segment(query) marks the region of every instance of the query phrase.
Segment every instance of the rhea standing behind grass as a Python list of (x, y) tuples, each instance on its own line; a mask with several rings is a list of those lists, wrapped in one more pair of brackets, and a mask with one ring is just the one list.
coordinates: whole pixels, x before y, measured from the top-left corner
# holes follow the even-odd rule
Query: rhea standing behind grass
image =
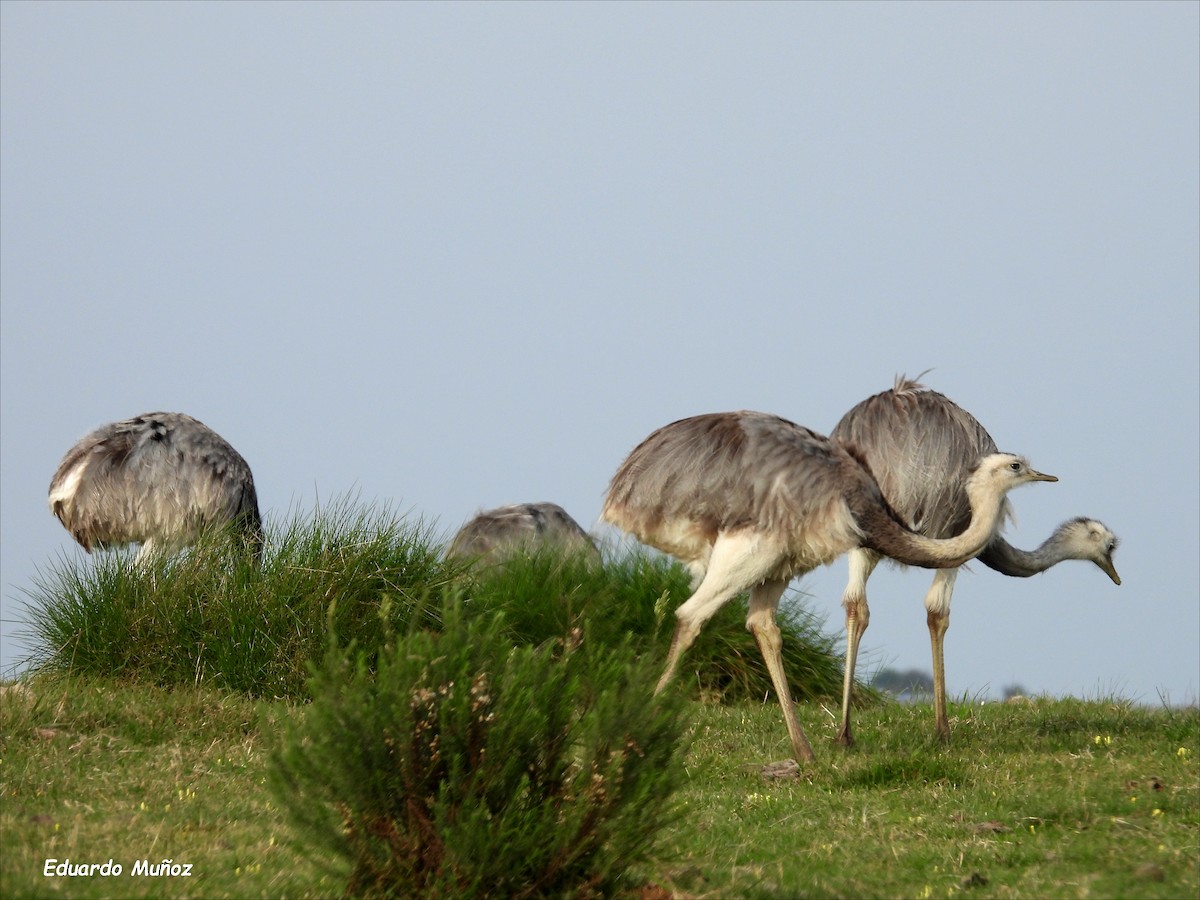
[(154, 412), (102, 426), (83, 437), (67, 452), (50, 482), (49, 508), (87, 552), (140, 542), (139, 563), (145, 563), (157, 554), (169, 555), (195, 542), (203, 532), (231, 525), (257, 557), (262, 548), (262, 524), (253, 477), (248, 463), (224, 438), (195, 418), (181, 413)]

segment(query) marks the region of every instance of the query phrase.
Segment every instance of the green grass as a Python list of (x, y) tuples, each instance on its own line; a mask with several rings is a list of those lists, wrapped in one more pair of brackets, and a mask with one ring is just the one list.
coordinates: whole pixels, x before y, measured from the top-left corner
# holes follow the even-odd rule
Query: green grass
[[(676, 623), (672, 611), (692, 593), (689, 575), (683, 567), (660, 555), (629, 553), (597, 567), (586, 555), (562, 557), (551, 552), (513, 557), (506, 565), (476, 572), (467, 596), (478, 612), (503, 611), (515, 642), (537, 644), (569, 633), (581, 619), (587, 621), (592, 638), (614, 646), (632, 635), (645, 651), (664, 661)], [(754, 639), (745, 628), (746, 598), (742, 595), (724, 606), (703, 630), (680, 664), (680, 679), (692, 695), (729, 700), (761, 698), (771, 691), (770, 677)], [(804, 605), (801, 595), (791, 594), (777, 615), (784, 636), (783, 659), (795, 699), (840, 698), (843, 669), (839, 649)], [(863, 699), (876, 700), (878, 692), (860, 685)]]
[[(1021, 704), (951, 704), (953, 741), (944, 747), (931, 742), (931, 708), (884, 703), (860, 711), (859, 745), (849, 752), (832, 746), (837, 722), (820, 704), (804, 704), (798, 711), (819, 755), (812, 779), (763, 779), (759, 767), (789, 753), (776, 703), (691, 704), (692, 731), (677, 822), (662, 834), (651, 862), (638, 871), (653, 897), (946, 897), (1113, 898), (1197, 896), (1200, 884), (1200, 714), (1196, 709), (1142, 708), (1117, 700), (1039, 700)], [(338, 860), (292, 846), (287, 820), (268, 788), (271, 752), (283, 731), (306, 714), (307, 706), (260, 700), (206, 686), (168, 689), (107, 678), (47, 674), (0, 698), (0, 897), (324, 897), (341, 895), (348, 873)], [(41, 872), (47, 858), (79, 862), (118, 861), (125, 867), (121, 878), (46, 878)], [(128, 875), (137, 859), (192, 863), (192, 878), (135, 878)]]
[(158, 685), (209, 684), (255, 696), (294, 698), (304, 696), (309, 664), (322, 656), (330, 640), (377, 645), (389, 630), (407, 627), (410, 615), (426, 613), (439, 596), (461, 576), (462, 569), (442, 560), (430, 529), (421, 522), (409, 523), (386, 509), (362, 509), (345, 499), (329, 505), (312, 518), (298, 517), (271, 530), (261, 569), (230, 553), (222, 534), (211, 535), (186, 554), (156, 562), (148, 572), (135, 567), (127, 554), (98, 554), (85, 565), (66, 559), (51, 566), (27, 593), (29, 617), (35, 650), (31, 658), (36, 670), (121, 676)]
[(674, 887), (690, 894), (751, 897), (1188, 897), (1200, 890), (1200, 714), (1195, 710), (1145, 709), (1119, 701), (1042, 700), (1027, 704), (953, 705), (951, 745), (943, 747), (932, 742), (930, 707), (884, 704), (861, 713), (860, 745), (850, 753), (830, 747), (837, 723), (808, 707), (803, 722), (820, 749), (820, 764), (812, 781), (763, 781), (752, 766), (731, 765), (754, 760), (765, 744), (784, 756), (787, 747), (769, 710), (702, 707), (692, 753), (694, 782), (682, 798), (692, 812), (672, 838), (687, 854), (675, 870)]
[[(476, 570), (445, 561), (428, 528), (383, 511), (361, 510), (344, 501), (274, 528), (260, 569), (231, 556), (218, 539), (143, 573), (115, 554), (53, 564), (29, 591), (34, 674), (0, 694), (0, 897), (326, 897), (343, 895), (350, 874), (345, 861), (298, 844), (267, 783), (284, 734), (300, 734), (311, 712), (308, 676), (330, 647), (353, 645), (368, 656), (414, 625), (437, 631), (447, 598), (460, 597), (468, 614), (500, 620), (514, 645), (535, 646), (581, 633), (610, 645), (625, 641), (645, 660), (663, 660), (673, 626), (671, 610), (690, 593), (685, 571), (661, 557), (635, 554), (598, 565), (536, 553), (499, 568)], [(762, 765), (790, 755), (786, 732), (738, 601), (727, 604), (684, 658), (678, 682), (690, 704), (685, 776), (672, 821), (633, 875), (643, 897), (1196, 897), (1200, 891), (1200, 710), (1137, 707), (1118, 699), (951, 704), (953, 738), (948, 747), (933, 743), (930, 707), (892, 704), (861, 688), (854, 750), (833, 747), (842, 663), (833, 643), (793, 595), (783, 616), (785, 658), (801, 721), (819, 757), (810, 778), (763, 778)], [(118, 877), (47, 878), (42, 867), (49, 858), (78, 864), (116, 861), (125, 868)], [(131, 877), (136, 862), (191, 864), (190, 878)]]
[[(337, 893), (336, 881), (314, 861), (285, 847), (287, 834), (266, 786), (266, 740), (296, 711), (281, 703), (267, 704), (208, 688), (170, 690), (123, 684), (116, 680), (53, 676), (32, 683), (30, 692), (10, 692), (0, 700), (0, 859), (0, 897), (240, 897), (265, 896), (316, 897)], [(118, 878), (46, 878), (42, 868), (48, 858), (100, 864), (112, 858), (125, 868)], [(194, 865), (191, 878), (131, 877), (137, 859), (159, 862), (165, 858)]]
[[(263, 698), (306, 699), (310, 664), (321, 659), (330, 643), (377, 650), (391, 634), (407, 630), (413, 617), (436, 629), (438, 611), (449, 596), (465, 596), (473, 615), (504, 611), (514, 643), (536, 644), (566, 635), (584, 618), (593, 637), (613, 646), (632, 636), (641, 652), (664, 657), (674, 626), (672, 610), (692, 593), (687, 572), (663, 556), (632, 552), (599, 567), (585, 556), (564, 557), (551, 552), (518, 555), (506, 565), (475, 569), (444, 557), (430, 527), (384, 509), (363, 508), (346, 498), (329, 504), (314, 517), (299, 516), (269, 529), (261, 568), (230, 554), (222, 535), (212, 535), (187, 553), (142, 572), (127, 554), (99, 554), (84, 563), (67, 558), (50, 566), (26, 592), (35, 670), (120, 677), (161, 686), (206, 684)], [(771, 690), (770, 679), (754, 641), (745, 628), (745, 598), (737, 598), (720, 610), (682, 661), (680, 678), (692, 692), (729, 699), (760, 698)], [(840, 652), (795, 594), (780, 612), (785, 667), (796, 699), (840, 697), (842, 672)], [(857, 693), (868, 700), (876, 693), (865, 685)]]

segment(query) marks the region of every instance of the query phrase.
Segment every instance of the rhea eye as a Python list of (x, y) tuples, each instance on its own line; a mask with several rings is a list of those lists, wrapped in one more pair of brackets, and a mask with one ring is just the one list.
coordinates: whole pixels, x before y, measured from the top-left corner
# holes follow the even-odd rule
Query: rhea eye
[(1022, 466), (1020, 462), (1015, 461), (1010, 463), (1010, 471), (1017, 472), (1021, 471)]

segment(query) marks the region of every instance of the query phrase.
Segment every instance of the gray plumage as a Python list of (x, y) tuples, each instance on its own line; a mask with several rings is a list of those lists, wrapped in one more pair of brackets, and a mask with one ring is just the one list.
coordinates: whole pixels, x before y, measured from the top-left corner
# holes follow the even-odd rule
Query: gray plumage
[[(889, 505), (910, 528), (932, 538), (948, 538), (960, 533), (971, 519), (965, 484), (975, 463), (982, 456), (996, 452), (996, 444), (984, 427), (969, 413), (943, 395), (901, 375), (892, 388), (866, 399), (846, 413), (830, 435), (854, 454), (872, 471)], [(977, 556), (986, 565), (1007, 575), (1028, 577), (1067, 559), (1091, 560), (1120, 585), (1112, 558), (1118, 540), (1103, 523), (1082, 517), (1063, 522), (1041, 546), (1032, 552), (1013, 547), (997, 532)], [(851, 745), (850, 698), (858, 647), (869, 620), (865, 589), (867, 580), (881, 557), (868, 547), (850, 553), (850, 579), (843, 597), (847, 620), (847, 655), (840, 743)], [(935, 730), (941, 738), (949, 735), (945, 701), (943, 646), (956, 569), (937, 571), (926, 601), (934, 668)], [(1004, 520), (1012, 514), (1007, 498), (1003, 505)]]
[(599, 554), (593, 541), (579, 524), (559, 505), (547, 502), (510, 505), (480, 512), (460, 528), (450, 544), (448, 555), (463, 558), (472, 557), (493, 562), (499, 561), (516, 550), (552, 546), (565, 552), (584, 553), (598, 560)]
[(812, 761), (812, 751), (795, 717), (782, 664), (776, 609), (789, 580), (862, 545), (910, 564), (929, 567), (956, 566), (975, 555), (993, 536), (1002, 515), (1004, 494), (1018, 484), (1055, 478), (1034, 471), (1022, 457), (997, 453), (982, 459), (968, 480), (967, 490), (974, 513), (968, 528), (951, 540), (933, 540), (910, 531), (889, 507), (869, 470), (838, 442), (777, 416), (744, 411), (696, 416), (659, 428), (632, 451), (612, 479), (601, 517), (648, 544), (681, 559), (693, 571), (695, 592), (676, 612), (677, 627), (659, 690), (668, 683), (680, 658), (707, 620), (737, 592), (751, 590), (747, 628), (754, 634), (774, 683), (797, 760)]
[(1112, 559), (1120, 541), (1107, 526), (1098, 520), (1080, 516), (1064, 522), (1037, 548), (1031, 551), (1015, 548), (999, 535), (986, 546), (977, 558), (994, 570), (1011, 577), (1029, 577), (1043, 572), (1065, 560), (1091, 560), (1119, 587), (1121, 580)]
[(231, 525), (242, 534), (256, 554), (262, 549), (262, 523), (253, 478), (248, 464), (230, 444), (198, 420), (181, 413), (155, 412), (102, 426), (78, 441), (65, 455), (49, 486), (49, 508), (85, 551), (141, 543), (139, 563), (158, 552), (171, 553), (191, 544), (203, 529)]

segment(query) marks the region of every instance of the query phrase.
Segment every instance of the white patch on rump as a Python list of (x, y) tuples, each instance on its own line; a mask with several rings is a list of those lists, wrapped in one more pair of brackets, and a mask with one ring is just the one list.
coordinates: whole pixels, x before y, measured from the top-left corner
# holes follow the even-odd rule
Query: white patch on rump
[(69, 505), (78, 489), (85, 465), (85, 461), (80, 461), (49, 495), (49, 503), (52, 513), (59, 503)]

